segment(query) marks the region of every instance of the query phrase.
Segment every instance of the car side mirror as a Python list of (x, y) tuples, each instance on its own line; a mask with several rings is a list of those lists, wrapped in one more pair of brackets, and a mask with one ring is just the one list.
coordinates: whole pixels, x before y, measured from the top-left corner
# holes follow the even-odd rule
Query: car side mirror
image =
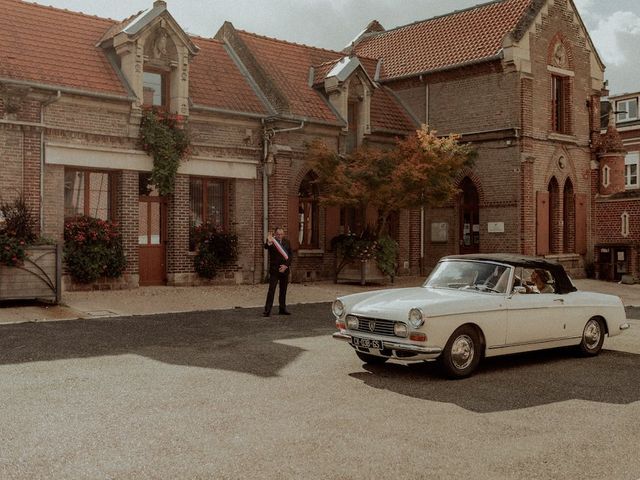
[(521, 286), (515, 286), (513, 289), (513, 293), (516, 294), (525, 294), (527, 291), (525, 287)]

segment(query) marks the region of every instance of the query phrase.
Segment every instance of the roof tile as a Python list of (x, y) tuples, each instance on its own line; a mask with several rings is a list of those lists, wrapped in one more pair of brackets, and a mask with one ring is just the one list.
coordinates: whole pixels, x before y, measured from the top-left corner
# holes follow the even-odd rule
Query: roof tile
[(365, 37), (356, 45), (356, 52), (360, 55), (376, 58), (383, 58), (384, 72), (381, 76), (382, 80), (409, 76), (492, 57), (500, 52), (503, 40), (507, 34), (515, 30), (532, 0), (502, 0), (477, 6), (464, 10), (407, 25)]

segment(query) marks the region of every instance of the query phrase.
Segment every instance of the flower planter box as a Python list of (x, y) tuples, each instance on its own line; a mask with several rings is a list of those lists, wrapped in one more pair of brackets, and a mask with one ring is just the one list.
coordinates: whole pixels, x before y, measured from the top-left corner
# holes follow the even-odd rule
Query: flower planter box
[(364, 286), (367, 283), (387, 283), (390, 279), (390, 277), (384, 274), (378, 267), (375, 260), (366, 260), (362, 261), (353, 261), (346, 264), (338, 274), (336, 280), (338, 281), (353, 282), (357, 282)]
[(11, 300), (34, 299), (47, 301), (55, 303), (59, 303), (61, 299), (61, 263), (62, 255), (60, 245), (43, 245), (41, 246), (31, 246), (26, 249), (27, 255), (23, 265), (18, 267), (0, 266), (0, 300)]

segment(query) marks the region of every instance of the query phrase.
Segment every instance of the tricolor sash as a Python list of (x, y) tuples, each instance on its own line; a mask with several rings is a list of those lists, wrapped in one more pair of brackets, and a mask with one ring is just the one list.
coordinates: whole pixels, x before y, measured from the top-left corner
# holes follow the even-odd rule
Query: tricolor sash
[(273, 238), (272, 242), (278, 251), (286, 261), (290, 258), (289, 257), (282, 245), (274, 238)]

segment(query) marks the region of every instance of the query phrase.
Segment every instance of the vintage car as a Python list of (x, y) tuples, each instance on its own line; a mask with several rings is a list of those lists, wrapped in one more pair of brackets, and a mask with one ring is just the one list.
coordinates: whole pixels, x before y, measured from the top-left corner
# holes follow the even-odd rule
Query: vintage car
[(367, 363), (382, 363), (392, 358), (404, 361), (440, 360), (447, 377), (456, 378), (467, 377), (477, 368), (481, 358), (556, 347), (573, 346), (584, 356), (596, 356), (602, 348), (605, 335), (614, 336), (629, 327), (622, 302), (618, 296), (578, 291), (560, 264), (538, 258), (506, 254), (475, 254), (443, 257), (421, 287), (380, 290), (342, 296), (333, 302), (332, 308), (338, 330), (332, 337), (348, 342), (361, 360)]

